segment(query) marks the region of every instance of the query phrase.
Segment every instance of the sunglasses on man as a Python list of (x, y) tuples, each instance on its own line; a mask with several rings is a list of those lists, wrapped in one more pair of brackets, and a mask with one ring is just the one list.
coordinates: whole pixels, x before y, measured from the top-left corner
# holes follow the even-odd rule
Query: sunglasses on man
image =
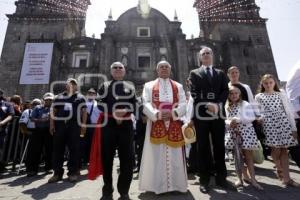
[(208, 52), (204, 52), (203, 54), (202, 52), (202, 56), (206, 55), (210, 55), (212, 53)]
[(123, 67), (121, 66), (116, 66), (112, 67), (112, 69), (123, 69)]

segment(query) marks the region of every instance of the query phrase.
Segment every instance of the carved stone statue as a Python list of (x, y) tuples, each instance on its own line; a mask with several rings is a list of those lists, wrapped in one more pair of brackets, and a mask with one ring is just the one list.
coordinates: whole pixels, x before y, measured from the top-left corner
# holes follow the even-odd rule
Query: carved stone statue
[(148, 18), (148, 17), (150, 13), (151, 8), (148, 2), (148, 0), (139, 0), (138, 6), (137, 9), (138, 13), (144, 18)]

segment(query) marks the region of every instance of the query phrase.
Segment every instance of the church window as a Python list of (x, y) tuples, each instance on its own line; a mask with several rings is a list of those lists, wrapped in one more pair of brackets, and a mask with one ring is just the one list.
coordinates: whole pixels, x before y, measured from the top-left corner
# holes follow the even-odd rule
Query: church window
[(87, 59), (80, 59), (79, 63), (79, 67), (86, 67), (87, 65)]
[(150, 68), (150, 60), (151, 60), (150, 56), (142, 55), (143, 56), (138, 56), (138, 67), (141, 68)]
[(77, 68), (82, 68), (89, 67), (89, 61), (90, 53), (88, 52), (74, 52), (73, 55), (73, 62), (72, 67)]
[(140, 37), (150, 37), (150, 27), (138, 27), (137, 30), (137, 36)]

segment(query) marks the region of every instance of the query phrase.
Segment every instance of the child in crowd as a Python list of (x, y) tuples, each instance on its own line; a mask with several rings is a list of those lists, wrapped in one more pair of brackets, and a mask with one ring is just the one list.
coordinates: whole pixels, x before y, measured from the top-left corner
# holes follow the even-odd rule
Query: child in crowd
[(255, 119), (255, 115), (252, 106), (247, 102), (242, 100), (241, 96), (241, 92), (239, 88), (230, 85), (228, 99), (226, 103), (225, 108), (227, 120), (225, 120), (226, 125), (227, 129), (225, 137), (225, 145), (227, 149), (234, 149), (234, 134), (239, 133), (242, 139), (242, 152), (246, 166), (243, 167), (243, 177), (239, 177), (239, 180), (235, 183), (236, 187), (243, 186), (243, 181), (250, 184), (254, 187), (259, 190), (264, 190), (258, 183), (255, 178), (254, 164), (253, 159), (253, 155), (252, 150), (258, 149), (258, 142), (256, 134), (252, 123)]

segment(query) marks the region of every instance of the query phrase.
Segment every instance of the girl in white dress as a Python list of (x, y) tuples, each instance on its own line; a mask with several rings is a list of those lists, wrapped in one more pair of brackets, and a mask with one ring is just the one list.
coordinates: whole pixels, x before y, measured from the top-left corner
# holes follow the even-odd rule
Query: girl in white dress
[(300, 187), (300, 184), (295, 182), (290, 178), (289, 171), (289, 161), (288, 152), (287, 148), (293, 146), (297, 145), (297, 129), (295, 123), (294, 117), (289, 105), (288, 100), (285, 93), (280, 91), (278, 86), (273, 76), (269, 74), (267, 74), (262, 77), (260, 87), (260, 92), (255, 97), (255, 99), (260, 106), (261, 110), (262, 117), (261, 121), (263, 124), (263, 131), (266, 137), (265, 144), (271, 147), (272, 150), (271, 155), (276, 166), (277, 170), (277, 176), (283, 183), (286, 186)]
[[(227, 102), (225, 108), (227, 120), (225, 120), (226, 125), (227, 129), (225, 137), (225, 145), (227, 149), (233, 149), (234, 147), (233, 137), (235, 132), (238, 131), (238, 132), (242, 138), (242, 152), (245, 159), (245, 163), (246, 165), (243, 169), (243, 177), (239, 177), (239, 180), (234, 184), (238, 187), (243, 185), (243, 179), (244, 177), (245, 182), (252, 184), (255, 188), (259, 190), (264, 190), (257, 182), (255, 178), (255, 175), (252, 150), (258, 149), (258, 142), (256, 134), (252, 123), (255, 119), (255, 115), (252, 106), (247, 102), (242, 100), (241, 96), (241, 92), (238, 87), (230, 86), (229, 89), (229, 94)], [(249, 172), (250, 178), (249, 180), (248, 172)]]

